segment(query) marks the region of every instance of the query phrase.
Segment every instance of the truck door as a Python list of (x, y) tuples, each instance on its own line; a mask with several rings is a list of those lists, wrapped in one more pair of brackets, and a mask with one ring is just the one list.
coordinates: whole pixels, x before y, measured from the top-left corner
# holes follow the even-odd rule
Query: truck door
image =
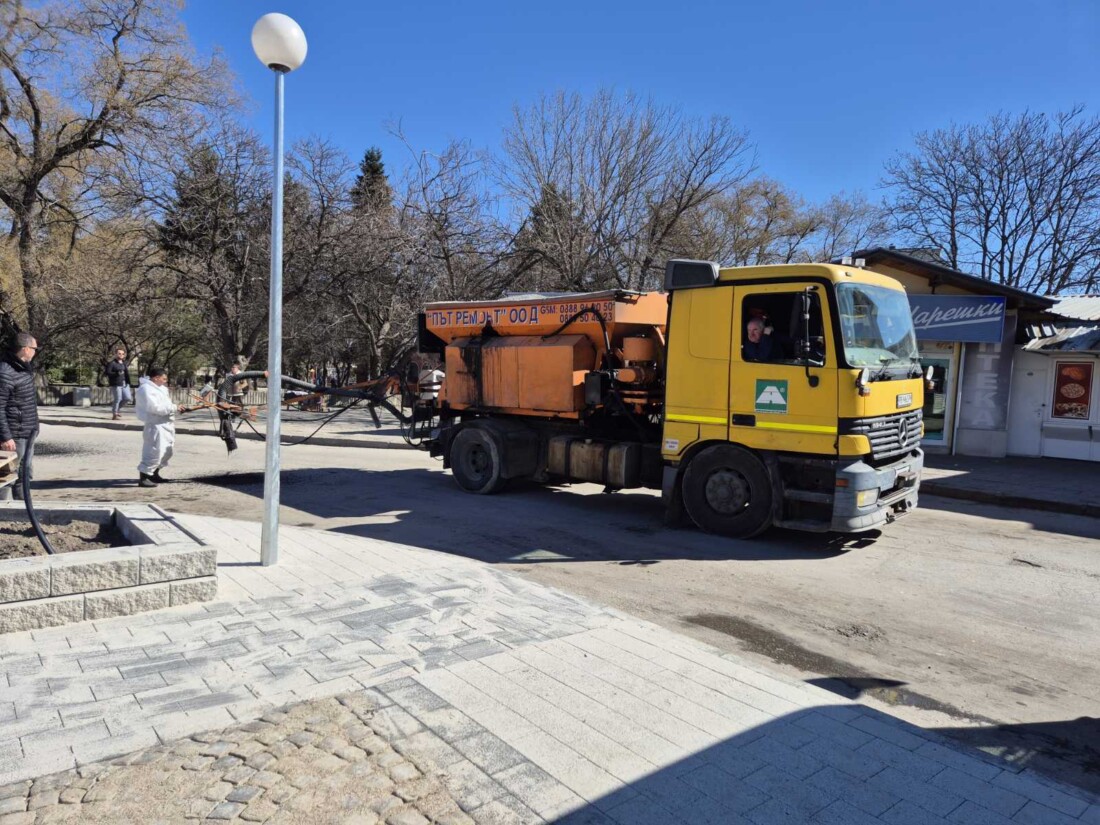
[[(808, 283), (739, 286), (735, 288), (729, 387), (730, 441), (759, 449), (833, 456), (837, 454), (837, 407), (838, 401), (837, 358), (825, 285)], [(809, 320), (802, 317), (808, 308)]]

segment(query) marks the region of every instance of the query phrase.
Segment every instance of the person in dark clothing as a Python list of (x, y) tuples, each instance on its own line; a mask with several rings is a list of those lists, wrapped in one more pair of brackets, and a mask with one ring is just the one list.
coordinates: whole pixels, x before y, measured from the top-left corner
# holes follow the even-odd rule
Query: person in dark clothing
[(743, 360), (764, 362), (782, 360), (783, 356), (782, 347), (772, 335), (773, 330), (765, 325), (765, 321), (761, 318), (753, 318), (748, 322), (746, 330), (746, 338), (743, 345)]
[(240, 368), (237, 364), (233, 364), (222, 383), (218, 392), (218, 400), (239, 406), (243, 406), (244, 394), (244, 389), (238, 384), (242, 379), (236, 378), (240, 373)]
[[(0, 450), (17, 452), (21, 465), (20, 476), (14, 491), (17, 497), (22, 498), (21, 481), (32, 477), (33, 446), (28, 450), (28, 439), (38, 434), (39, 427), (32, 361), (38, 349), (37, 339), (27, 333), (18, 333), (13, 348), (0, 365)], [(0, 500), (12, 501), (12, 486), (0, 489)]]
[[(234, 405), (243, 409), (244, 396), (242, 388), (237, 377), (240, 373), (240, 366), (234, 363), (218, 388), (216, 400), (222, 403)], [(225, 444), (228, 452), (236, 450), (235, 426), (240, 411), (219, 410), (218, 414), (220, 421), (220, 436)]]
[(105, 371), (113, 396), (112, 419), (117, 421), (120, 417), (120, 408), (123, 403), (130, 403), (132, 399), (129, 373), (125, 349), (119, 348), (115, 352), (116, 357), (106, 366)]

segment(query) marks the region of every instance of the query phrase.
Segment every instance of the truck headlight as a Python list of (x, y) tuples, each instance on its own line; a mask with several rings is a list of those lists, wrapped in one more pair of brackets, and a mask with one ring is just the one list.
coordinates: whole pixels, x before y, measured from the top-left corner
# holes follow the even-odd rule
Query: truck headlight
[(864, 507), (872, 505), (877, 502), (879, 495), (879, 489), (860, 490), (857, 494), (856, 501), (858, 507)]

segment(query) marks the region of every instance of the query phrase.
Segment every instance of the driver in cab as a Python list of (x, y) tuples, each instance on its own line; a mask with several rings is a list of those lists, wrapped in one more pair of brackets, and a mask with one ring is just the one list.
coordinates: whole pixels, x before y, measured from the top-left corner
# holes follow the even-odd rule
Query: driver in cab
[(743, 346), (743, 356), (745, 361), (769, 362), (783, 359), (782, 345), (773, 337), (773, 328), (766, 325), (764, 319), (757, 317), (751, 319), (747, 324), (745, 340)]

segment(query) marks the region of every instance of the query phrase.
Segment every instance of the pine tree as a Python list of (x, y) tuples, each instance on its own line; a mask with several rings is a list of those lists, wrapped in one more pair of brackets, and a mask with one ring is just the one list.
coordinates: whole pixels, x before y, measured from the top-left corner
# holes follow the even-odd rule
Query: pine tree
[(371, 147), (365, 153), (359, 165), (360, 171), (350, 192), (353, 205), (358, 209), (389, 207), (392, 203), (392, 191), (385, 171), (381, 150), (376, 147)]

